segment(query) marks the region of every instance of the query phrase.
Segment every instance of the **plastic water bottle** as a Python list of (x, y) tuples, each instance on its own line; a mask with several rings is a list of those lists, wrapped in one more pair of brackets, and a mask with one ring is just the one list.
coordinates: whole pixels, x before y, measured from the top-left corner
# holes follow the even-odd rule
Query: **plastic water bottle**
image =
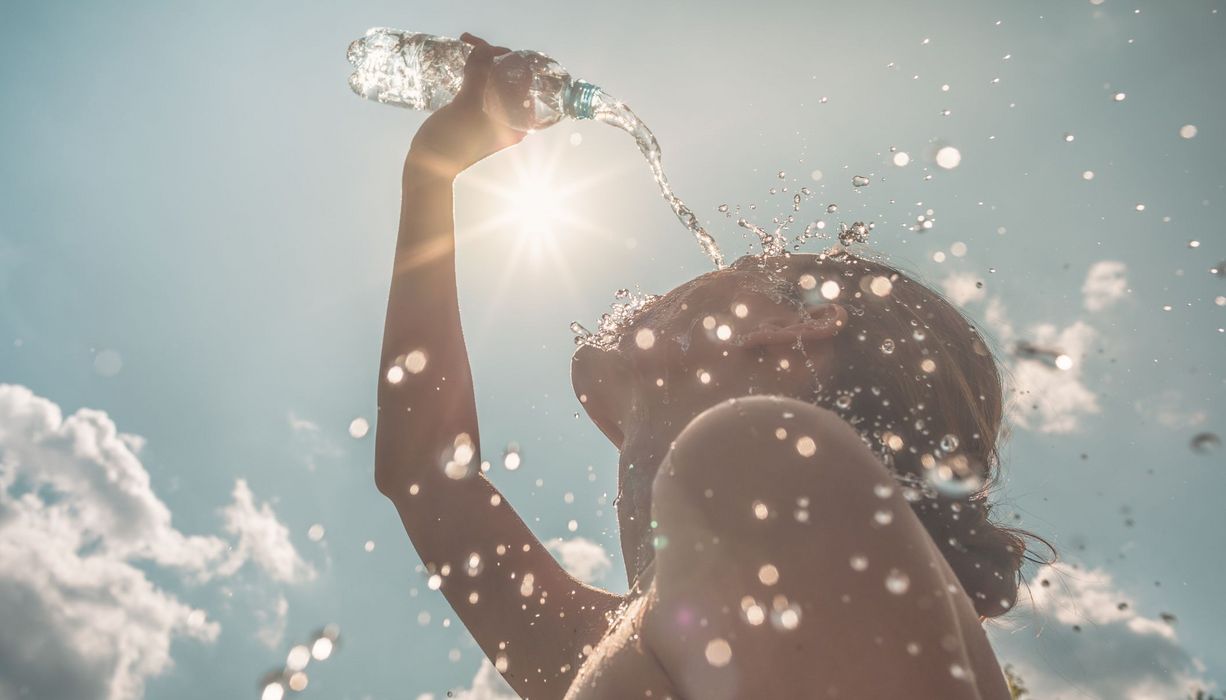
[[(434, 111), (450, 102), (462, 86), (465, 62), (473, 47), (461, 40), (387, 28), (373, 28), (349, 45), (347, 56), (355, 70), (349, 77), (350, 88), (359, 95), (379, 102), (417, 110)], [(582, 80), (575, 80), (553, 59), (534, 51), (516, 51), (497, 56), (484, 95), (484, 109), (490, 116), (517, 130), (528, 131), (543, 129), (565, 118), (592, 119), (599, 88)]]

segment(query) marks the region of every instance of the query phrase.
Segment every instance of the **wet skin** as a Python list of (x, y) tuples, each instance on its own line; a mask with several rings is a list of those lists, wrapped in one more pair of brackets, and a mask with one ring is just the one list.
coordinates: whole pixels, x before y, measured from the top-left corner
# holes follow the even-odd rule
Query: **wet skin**
[[(629, 598), (588, 586), (567, 575), (487, 479), (473, 468), (482, 460), (472, 380), (460, 324), (455, 279), (451, 184), (462, 170), (523, 137), (489, 120), (481, 110), (480, 93), (496, 49), (472, 37), (474, 43), (464, 87), (454, 102), (425, 120), (405, 161), (402, 207), (380, 369), (376, 461), (376, 486), (393, 502), (422, 561), (442, 580), (441, 591), (484, 651), (520, 695), (527, 698), (918, 697), (1007, 699), (1004, 682), (969, 600), (937, 549), (896, 489), (883, 498), (875, 488), (894, 483), (888, 472), (842, 419), (803, 400), (835, 368), (829, 344), (847, 324), (847, 312), (835, 302), (806, 306), (783, 298), (753, 270), (730, 270), (672, 296), (649, 347), (625, 337), (618, 352), (580, 348), (571, 367), (575, 389), (592, 420), (620, 449), (618, 517), (631, 591)], [(392, 382), (387, 371), (416, 350), (426, 358), (421, 369)], [(893, 569), (907, 574), (907, 591), (892, 594), (884, 584)], [(882, 508), (893, 513), (889, 526), (873, 525)], [(863, 572), (847, 563), (860, 554), (869, 559)], [(790, 283), (796, 272), (783, 266), (775, 277)], [(719, 317), (715, 329), (702, 325), (707, 315)], [(794, 513), (807, 498), (803, 522)], [(761, 571), (769, 563), (778, 579)]]

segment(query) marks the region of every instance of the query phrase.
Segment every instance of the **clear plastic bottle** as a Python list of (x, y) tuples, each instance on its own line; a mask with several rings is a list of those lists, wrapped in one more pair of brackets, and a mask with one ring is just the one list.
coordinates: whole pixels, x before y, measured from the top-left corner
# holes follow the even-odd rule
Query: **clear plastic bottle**
[[(462, 86), (465, 63), (472, 46), (460, 40), (387, 28), (373, 28), (349, 45), (347, 56), (355, 70), (349, 77), (350, 88), (359, 95), (379, 102), (417, 110), (434, 111), (450, 102)], [(534, 51), (515, 51), (496, 57), (484, 97), (484, 107), (488, 114), (511, 127), (523, 131), (533, 131), (545, 128), (565, 118), (592, 119), (599, 88), (582, 80), (575, 80), (553, 59)]]

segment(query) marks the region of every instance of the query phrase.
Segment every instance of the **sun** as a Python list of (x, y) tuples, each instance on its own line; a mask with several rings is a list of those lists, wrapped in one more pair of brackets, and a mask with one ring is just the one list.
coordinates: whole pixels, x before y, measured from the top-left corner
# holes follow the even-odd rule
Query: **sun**
[(557, 247), (557, 235), (571, 218), (562, 199), (562, 189), (545, 173), (520, 172), (516, 182), (504, 192), (506, 215), (517, 237), (516, 246), (525, 246), (532, 260), (539, 261), (544, 254), (554, 252)]

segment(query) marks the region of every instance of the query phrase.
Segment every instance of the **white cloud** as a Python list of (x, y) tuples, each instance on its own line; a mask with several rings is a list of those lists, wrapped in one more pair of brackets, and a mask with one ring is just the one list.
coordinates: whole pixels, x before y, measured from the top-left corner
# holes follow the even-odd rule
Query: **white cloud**
[[(150, 477), (137, 456), (144, 440), (121, 432), (104, 412), (84, 408), (65, 418), (57, 405), (24, 387), (0, 384), (0, 610), (5, 611), (0, 631), (0, 698), (32, 697), (125, 700), (142, 696), (145, 680), (172, 667), (171, 644), (175, 639), (216, 640), (221, 628), (201, 610), (194, 609), (151, 582), (142, 564), (150, 563), (190, 581), (202, 582), (238, 570), (245, 555), (227, 552), (229, 544), (219, 537), (186, 535), (172, 526), (170, 510), (151, 489)], [(267, 506), (257, 511), (247, 490), (247, 501), (265, 530), (272, 529), (261, 518), (272, 516)], [(236, 509), (241, 509), (240, 484), (235, 487)]]
[(1175, 628), (1158, 617), (1140, 614), (1135, 600), (1117, 588), (1110, 574), (1102, 569), (1080, 570), (1045, 565), (1030, 580), (1033, 607), (1023, 603), (1012, 616), (990, 626), (990, 635), (1002, 663), (1012, 664), (1034, 697), (1049, 700), (1133, 700), (1174, 699), (1187, 697), (1191, 688), (1210, 688), (1203, 676), (1203, 665), (1180, 644)]
[(290, 540), (288, 529), (277, 518), (270, 505), (266, 502), (257, 507), (252, 492), (244, 479), (238, 479), (233, 490), (233, 503), (222, 510), (225, 530), (237, 538), (237, 543), (227, 561), (220, 568), (226, 576), (233, 573), (245, 563), (250, 562), (262, 569), (273, 580), (286, 583), (314, 579), (315, 571), (299, 555)]
[(1185, 429), (1202, 425), (1208, 418), (1208, 414), (1204, 410), (1192, 408), (1188, 400), (1175, 390), (1167, 390), (1159, 395), (1144, 399), (1139, 399), (1134, 402), (1134, 407), (1138, 414), (1156, 421), (1160, 426), (1170, 429)]
[(1053, 324), (1039, 324), (1030, 329), (1029, 336), (1035, 345), (1042, 348), (1050, 348), (1071, 358), (1072, 364), (1067, 370), (1058, 369), (1038, 359), (1016, 358), (1012, 367), (1012, 389), (1015, 396), (1010, 408), (1012, 421), (1018, 426), (1047, 433), (1069, 433), (1080, 429), (1082, 417), (1100, 412), (1097, 395), (1082, 382), (1084, 360), (1089, 354), (1089, 347), (1098, 332), (1080, 320), (1069, 326), (1059, 330)]
[(501, 676), (488, 659), (483, 659), (479, 668), (469, 688), (453, 690), (448, 696), (454, 700), (519, 700), (519, 697)]
[(279, 595), (274, 603), (267, 607), (257, 607), (255, 611), (255, 618), (260, 623), (256, 631), (256, 636), (259, 641), (271, 649), (275, 649), (280, 646), (284, 638), (288, 620), (288, 601), (284, 595)]
[(971, 302), (982, 300), (987, 292), (982, 288), (980, 278), (970, 273), (951, 273), (942, 282), (944, 295), (953, 303), (958, 306), (964, 306)]
[(1123, 262), (1103, 260), (1095, 263), (1090, 268), (1082, 288), (1084, 307), (1090, 311), (1099, 311), (1107, 308), (1122, 299), (1128, 292), (1126, 276), (1126, 266)]
[[(1006, 361), (1006, 388), (1012, 395), (1009, 405), (1010, 420), (1018, 427), (1048, 433), (1067, 433), (1079, 430), (1084, 416), (1101, 412), (1098, 397), (1084, 382), (1084, 365), (1098, 332), (1088, 324), (1080, 320), (1062, 328), (1050, 323), (1042, 323), (1030, 326), (1024, 335), (1017, 332), (1002, 301), (996, 296), (988, 299), (984, 317), (985, 323), (1002, 345), (1009, 349), (1012, 356)], [(1023, 342), (1040, 351), (1034, 358), (1013, 352), (1019, 342)], [(1066, 355), (1072, 364), (1065, 369), (1058, 369), (1054, 363), (1055, 355)]]
[(293, 433), (295, 443), (305, 459), (308, 470), (315, 471), (321, 458), (327, 459), (339, 457), (342, 453), (335, 443), (324, 433), (316, 422), (300, 417), (291, 410), (287, 415), (287, 422)]
[(591, 584), (603, 577), (612, 568), (612, 562), (602, 547), (598, 544), (582, 537), (576, 537), (568, 540), (557, 539), (548, 543), (547, 548), (559, 558), (563, 567), (575, 578), (585, 583)]

